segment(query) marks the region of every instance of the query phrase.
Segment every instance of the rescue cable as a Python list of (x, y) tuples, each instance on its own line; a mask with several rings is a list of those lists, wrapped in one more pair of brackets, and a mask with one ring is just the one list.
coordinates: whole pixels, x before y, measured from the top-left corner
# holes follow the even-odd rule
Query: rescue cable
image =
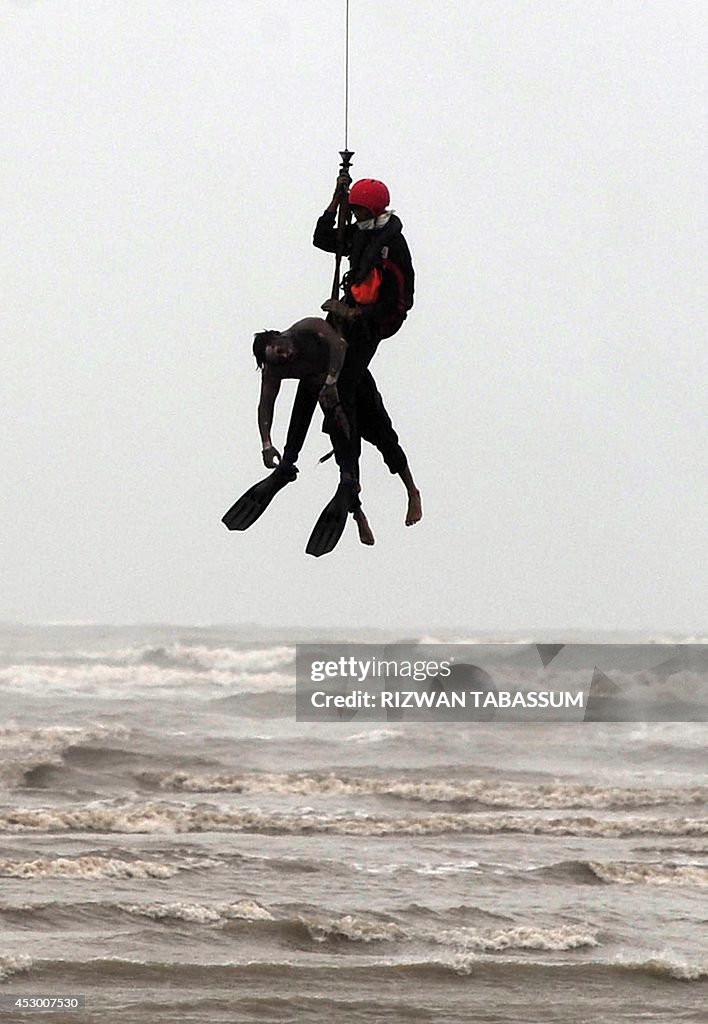
[(344, 150), (348, 151), (348, 118), (349, 96), (349, 0), (346, 0), (345, 27), (345, 110), (344, 133)]
[[(344, 75), (345, 79), (344, 88), (345, 99), (344, 122), (344, 148), (340, 153), (341, 160), (340, 167), (340, 174), (348, 173), (354, 153), (348, 149), (349, 78), (349, 0), (346, 0), (345, 23), (345, 60)], [(337, 231), (337, 247), (335, 255), (335, 267), (331, 295), (331, 299), (338, 299), (340, 290), (340, 272), (345, 233), (350, 217), (348, 193), (343, 196), (338, 208)]]

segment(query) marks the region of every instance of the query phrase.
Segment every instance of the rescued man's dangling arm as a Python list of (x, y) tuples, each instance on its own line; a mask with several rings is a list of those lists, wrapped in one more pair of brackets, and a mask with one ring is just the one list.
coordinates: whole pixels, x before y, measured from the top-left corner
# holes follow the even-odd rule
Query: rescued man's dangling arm
[(280, 389), (281, 379), (273, 374), (267, 366), (262, 369), (260, 396), (258, 406), (258, 425), (261, 441), (263, 463), (268, 468), (275, 468), (281, 459), (280, 453), (273, 445), (271, 439), (271, 428), (273, 420), (275, 402)]

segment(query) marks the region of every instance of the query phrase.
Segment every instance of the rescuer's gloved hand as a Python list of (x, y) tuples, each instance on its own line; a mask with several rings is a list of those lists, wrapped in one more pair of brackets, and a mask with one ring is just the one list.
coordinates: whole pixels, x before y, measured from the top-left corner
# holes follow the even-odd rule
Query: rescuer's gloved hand
[(346, 171), (341, 171), (337, 178), (335, 192), (335, 194), (343, 195), (347, 193), (352, 182), (351, 175)]
[(344, 200), (346, 200), (352, 179), (348, 172), (342, 171), (337, 178), (335, 188), (329, 209), (333, 210)]

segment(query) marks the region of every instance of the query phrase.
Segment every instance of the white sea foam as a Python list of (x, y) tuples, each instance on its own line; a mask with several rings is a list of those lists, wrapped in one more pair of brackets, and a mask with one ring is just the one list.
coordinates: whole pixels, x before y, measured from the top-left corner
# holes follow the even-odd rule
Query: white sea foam
[(155, 921), (176, 920), (199, 924), (211, 924), (219, 922), (221, 918), (219, 911), (214, 908), (199, 904), (182, 902), (174, 903), (130, 904), (119, 905), (121, 909), (132, 915), (147, 917)]
[(133, 915), (148, 917), (156, 921), (179, 920), (191, 923), (207, 925), (212, 924), (222, 924), (231, 920), (260, 921), (274, 921), (273, 915), (264, 907), (253, 899), (242, 899), (228, 904), (208, 905), (191, 902), (158, 903), (140, 904), (120, 904), (121, 909)]
[(347, 736), (343, 736), (343, 742), (359, 744), (363, 745), (384, 742), (399, 735), (397, 730), (386, 728), (372, 728)]
[(368, 943), (369, 942), (392, 941), (406, 938), (407, 932), (396, 924), (349, 914), (338, 917), (330, 917), (326, 915), (300, 915), (300, 920), (311, 937), (316, 941), (323, 942), (332, 939), (343, 938), (351, 941)]
[(33, 965), (33, 961), (30, 957), (23, 955), (18, 956), (4, 955), (0, 955), (0, 982), (4, 981), (16, 974), (30, 971)]
[(415, 873), (423, 875), (438, 876), (451, 876), (473, 872), (477, 872), (481, 869), (479, 862), (474, 860), (465, 860), (467, 861), (444, 863), (419, 865), (412, 868)]
[(211, 697), (210, 689), (227, 690), (232, 692), (271, 691), (287, 691), (294, 688), (294, 679), (290, 675), (276, 671), (252, 672), (194, 666), (179, 666), (137, 662), (129, 665), (114, 665), (102, 663), (80, 664), (66, 666), (25, 664), (15, 664), (0, 670), (0, 686), (33, 693), (47, 689), (61, 694), (111, 697), (131, 695), (152, 696), (183, 694), (186, 687)]
[(381, 865), (377, 865), (363, 864), (359, 862), (352, 862), (349, 866), (353, 871), (365, 874), (386, 876), (391, 875), (401, 870), (405, 869), (407, 865), (399, 863), (389, 863)]
[(456, 862), (430, 863), (415, 864), (399, 862), (392, 862), (381, 865), (370, 865), (354, 862), (349, 865), (353, 870), (364, 874), (379, 875), (389, 875), (397, 873), (410, 871), (416, 874), (427, 876), (451, 876), (480, 871), (480, 864), (476, 859)]
[(514, 782), (492, 782), (480, 779), (429, 782), (351, 776), (280, 773), (209, 773), (165, 772), (151, 776), (161, 789), (172, 791), (207, 792), (268, 792), (309, 796), (382, 796), (426, 803), (439, 802), (475, 802), (489, 807), (529, 809), (567, 809), (571, 808), (616, 809), (667, 805), (704, 804), (708, 799), (708, 786), (672, 787), (647, 786), (627, 787), (594, 786), (557, 780), (534, 784), (522, 784)]
[(291, 834), (321, 833), (368, 836), (404, 835), (429, 835), (449, 833), (466, 833), (484, 835), (513, 832), (528, 834), (619, 837), (636, 835), (691, 836), (708, 835), (708, 820), (674, 816), (658, 817), (631, 815), (598, 816), (590, 814), (542, 816), (530, 814), (445, 813), (387, 817), (364, 814), (321, 814), (308, 807), (292, 812), (269, 812), (256, 808), (234, 809), (204, 804), (195, 806), (165, 802), (137, 802), (116, 804), (98, 801), (92, 804), (69, 808), (20, 808), (0, 812), (0, 832), (41, 831), (45, 832), (172, 833), (211, 831), (261, 832)]
[[(665, 705), (672, 702), (685, 702), (704, 706), (708, 701), (708, 673), (689, 666), (683, 668), (678, 662), (676, 671), (664, 675), (657, 666), (629, 668), (607, 666), (607, 680), (593, 683), (593, 666), (592, 661), (586, 668), (564, 667), (553, 661), (552, 690), (588, 694), (591, 690), (595, 696), (605, 696), (632, 701), (636, 709), (636, 717), (640, 719), (643, 709), (650, 711), (652, 707)], [(547, 690), (549, 686), (548, 670), (541, 666), (520, 666), (513, 662), (500, 661), (489, 668), (498, 690), (523, 693)], [(660, 652), (656, 656), (658, 662), (661, 656)]]
[(143, 879), (153, 878), (166, 879), (174, 876), (181, 870), (177, 865), (141, 860), (130, 861), (93, 855), (88, 856), (47, 858), (42, 857), (29, 861), (15, 861), (0, 859), (0, 876), (20, 878), (63, 877), (90, 879), (106, 878)]
[(119, 908), (133, 915), (148, 917), (157, 921), (179, 920), (200, 925), (223, 924), (229, 921), (242, 920), (251, 922), (278, 921), (283, 925), (299, 921), (313, 940), (321, 942), (340, 938), (358, 942), (390, 941), (405, 938), (408, 933), (396, 924), (351, 914), (337, 916), (323, 913), (301, 913), (292, 918), (277, 918), (269, 911), (253, 899), (243, 899), (229, 904), (210, 905), (188, 902), (138, 904), (121, 904)]
[(273, 915), (264, 907), (254, 900), (250, 899), (242, 899), (226, 906), (221, 912), (224, 917), (228, 919), (240, 919), (253, 921), (264, 920), (274, 920)]
[(30, 664), (60, 667), (71, 669), (83, 662), (90, 666), (102, 665), (116, 667), (149, 664), (161, 667), (179, 667), (198, 671), (221, 670), (232, 672), (265, 672), (290, 665), (295, 660), (295, 648), (288, 645), (257, 648), (222, 646), (214, 647), (203, 644), (189, 644), (174, 642), (163, 644), (148, 644), (104, 650), (73, 649), (69, 655), (59, 650), (43, 651), (40, 657), (27, 652), (14, 655), (16, 660), (23, 659)]
[(708, 978), (708, 961), (700, 964), (691, 963), (671, 952), (661, 952), (645, 960), (639, 961), (616, 960), (617, 965), (629, 970), (645, 971), (660, 978), (668, 977), (682, 981), (698, 981)]
[(675, 864), (627, 862), (621, 863), (603, 863), (592, 861), (587, 865), (595, 875), (604, 882), (624, 884), (632, 884), (643, 883), (655, 885), (666, 885), (708, 887), (708, 867), (702, 865), (682, 863)]
[(595, 930), (586, 926), (558, 925), (546, 928), (532, 925), (498, 929), (455, 928), (442, 930), (429, 936), (435, 941), (444, 945), (460, 946), (473, 952), (491, 953), (517, 949), (552, 951), (563, 951), (585, 947), (595, 947), (600, 944)]

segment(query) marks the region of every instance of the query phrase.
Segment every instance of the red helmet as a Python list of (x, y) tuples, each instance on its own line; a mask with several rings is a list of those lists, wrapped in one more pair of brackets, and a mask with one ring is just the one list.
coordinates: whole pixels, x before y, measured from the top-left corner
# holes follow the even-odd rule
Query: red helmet
[(349, 195), (349, 205), (360, 206), (370, 211), (374, 216), (378, 216), (386, 209), (390, 202), (390, 196), (388, 188), (383, 182), (373, 179), (361, 179), (352, 185)]

